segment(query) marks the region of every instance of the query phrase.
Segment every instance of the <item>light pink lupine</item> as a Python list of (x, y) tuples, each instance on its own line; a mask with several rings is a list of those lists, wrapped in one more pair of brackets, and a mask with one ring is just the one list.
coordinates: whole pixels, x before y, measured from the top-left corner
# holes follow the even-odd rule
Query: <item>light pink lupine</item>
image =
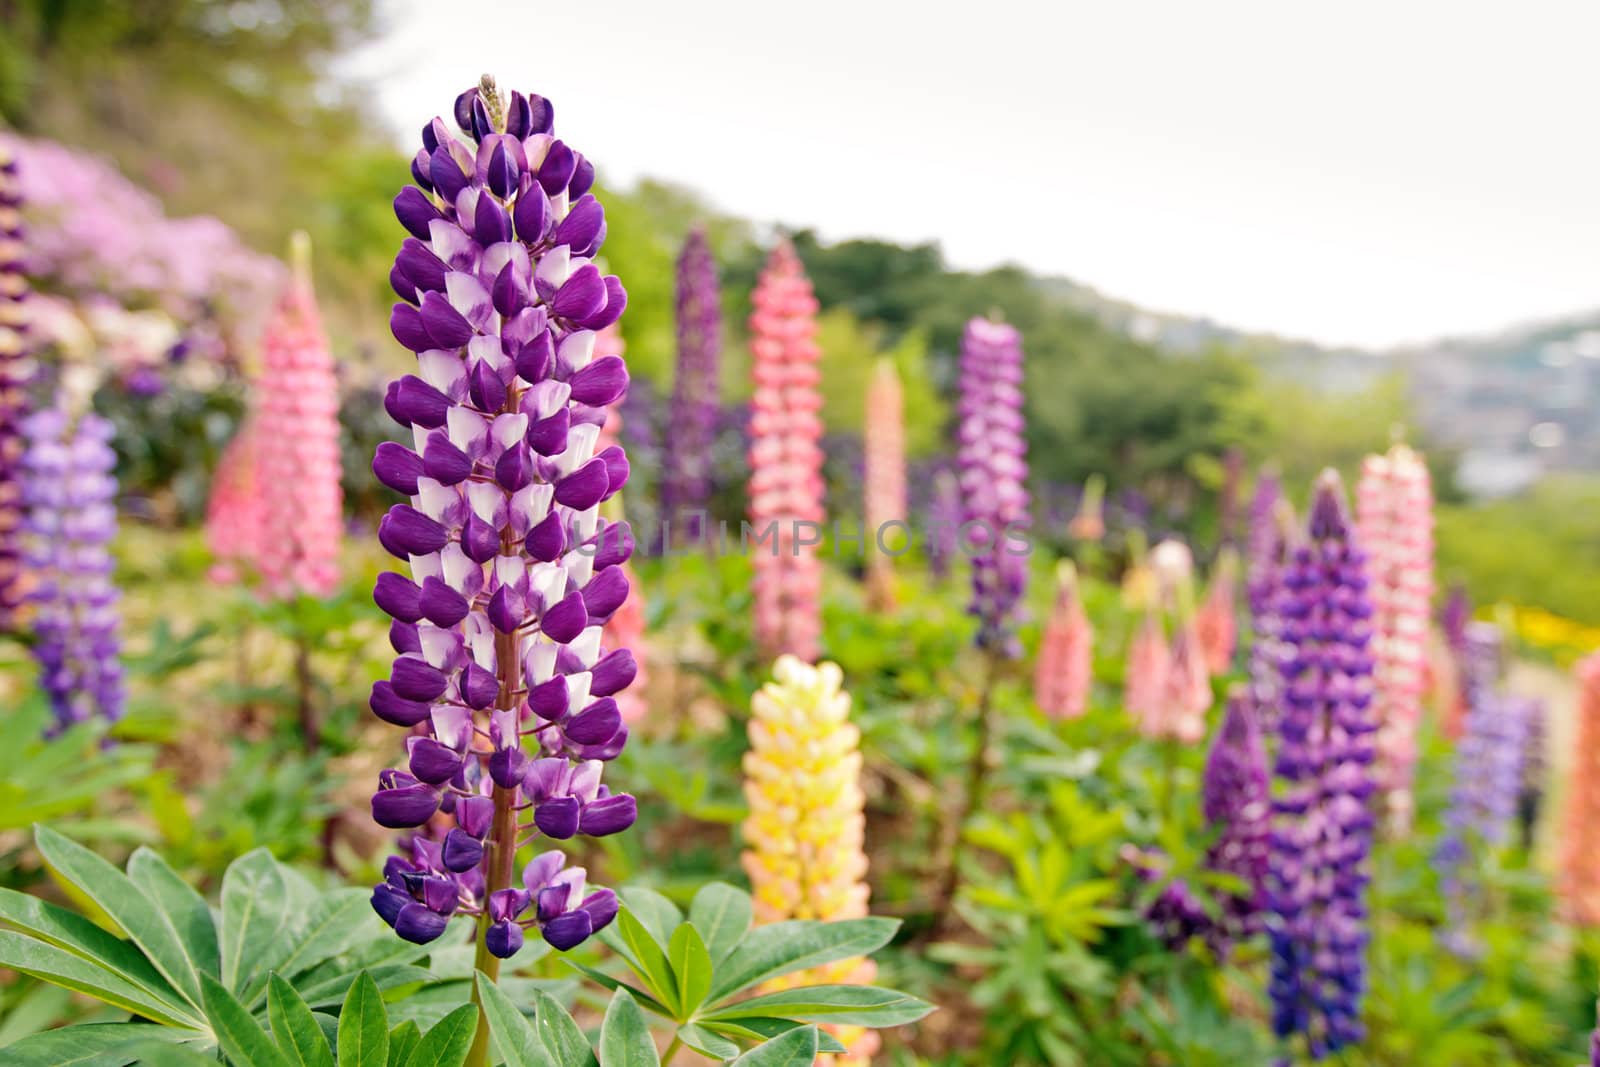
[(823, 495), (818, 350), (815, 340), (817, 301), (794, 248), (785, 240), (775, 248), (752, 295), (753, 311), (750, 320), (754, 389), (751, 405), (748, 510), (755, 537), (772, 536), (753, 547), (755, 635), (764, 654), (772, 656), (787, 652), (807, 662), (816, 662), (819, 641), (821, 564), (814, 549), (801, 543), (811, 535), (806, 523), (820, 524), (823, 519)]
[(318, 596), (331, 595), (339, 581), (338, 557), (342, 532), (342, 501), (337, 379), (307, 269), (298, 269), (279, 301), (263, 337), (262, 370), (254, 392), (254, 414), (261, 444), (257, 468), (263, 513), (261, 549), (258, 564), (268, 595), (284, 599), (302, 593)]
[[(1140, 653), (1149, 657), (1152, 667), (1158, 663), (1164, 668), (1158, 676), (1147, 682), (1151, 690), (1139, 692), (1141, 729), (1147, 736), (1193, 743), (1204, 738), (1205, 716), (1213, 704), (1204, 650), (1196, 620), (1193, 587), (1194, 561), (1188, 548), (1175, 540), (1162, 541), (1151, 553), (1151, 564), (1157, 583), (1157, 609), (1166, 608), (1172, 617), (1171, 644), (1164, 643), (1160, 660), (1143, 648)], [(1143, 640), (1161, 640), (1162, 626), (1153, 613), (1140, 635)]]
[(1148, 610), (1130, 642), (1125, 668), (1124, 703), (1141, 733), (1149, 737), (1162, 737), (1163, 710), (1167, 680), (1171, 667), (1171, 655), (1157, 610)]
[(1367, 575), (1374, 606), (1372, 648), (1375, 661), (1375, 695), (1379, 786), (1385, 795), (1391, 827), (1403, 833), (1409, 827), (1413, 808), (1411, 788), (1416, 759), (1416, 735), (1426, 683), (1431, 599), (1433, 591), (1433, 524), (1431, 483), (1426, 465), (1414, 450), (1396, 443), (1385, 456), (1371, 455), (1364, 462), (1357, 492), (1358, 538), (1367, 555)]
[(1206, 595), (1198, 610), (1196, 622), (1206, 668), (1211, 675), (1219, 675), (1227, 672), (1231, 664), (1237, 639), (1236, 592), (1238, 565), (1237, 553), (1230, 548), (1224, 548), (1217, 559)]
[(264, 513), (258, 469), (260, 451), (255, 421), (247, 417), (222, 451), (211, 482), (205, 524), (206, 542), (215, 562), (209, 573), (213, 581), (224, 585), (241, 581), (247, 572), (258, 568), (262, 549)]
[(1079, 718), (1085, 713), (1092, 680), (1092, 659), (1094, 632), (1079, 596), (1076, 572), (1071, 562), (1063, 562), (1058, 569), (1057, 593), (1052, 613), (1043, 631), (1035, 672), (1035, 698), (1041, 709), (1052, 718)]
[(905, 523), (907, 514), (903, 398), (899, 374), (891, 358), (880, 358), (866, 392), (864, 508), (871, 561), (868, 578), (869, 597), (877, 611), (889, 611), (895, 606), (892, 557), (881, 548), (894, 533), (885, 529), (890, 523)]

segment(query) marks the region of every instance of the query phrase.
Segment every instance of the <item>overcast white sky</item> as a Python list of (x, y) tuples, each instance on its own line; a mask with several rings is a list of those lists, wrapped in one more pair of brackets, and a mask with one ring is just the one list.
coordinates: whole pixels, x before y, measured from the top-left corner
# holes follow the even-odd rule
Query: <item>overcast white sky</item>
[(390, 0), (390, 35), (351, 64), (381, 87), (380, 112), (409, 138), (483, 72), (554, 100), (559, 134), (591, 157), (613, 185), (648, 174), (699, 189), (715, 207), (761, 221), (814, 227), (827, 237), (878, 236), (908, 242), (938, 240), (952, 264), (980, 268), (1012, 260), (1145, 305), (1330, 343), (1394, 344), (1600, 307), (1600, 2), (1346, 1), (1336, 4), (1262, 2), (986, 0), (980, 4), (735, 0), (566, 0), (560, 4), (482, 0)]

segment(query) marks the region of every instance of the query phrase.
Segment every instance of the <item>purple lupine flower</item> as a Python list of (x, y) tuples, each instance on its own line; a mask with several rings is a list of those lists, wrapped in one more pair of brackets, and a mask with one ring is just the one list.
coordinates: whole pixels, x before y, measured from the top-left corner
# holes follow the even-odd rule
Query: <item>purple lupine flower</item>
[(1292, 545), (1286, 555), (1279, 606), (1279, 633), (1284, 649), (1274, 771), (1279, 786), (1274, 801), (1268, 884), (1270, 909), (1267, 921), (1272, 953), (1270, 989), (1275, 1033), (1286, 1042), (1300, 1034), (1312, 1059), (1357, 1042), (1364, 1036), (1360, 1016), (1367, 924), (1366, 890), (1374, 820), (1369, 808), (1376, 723), (1372, 707), (1371, 602), (1366, 586), (1363, 555), (1353, 540), (1337, 472), (1328, 470), (1316, 484), (1306, 543)]
[(620, 833), (635, 821), (634, 799), (600, 784), (603, 765), (619, 754), (628, 736), (615, 698), (637, 673), (629, 650), (601, 648), (602, 628), (629, 593), (622, 565), (634, 548), (628, 524), (602, 518), (600, 505), (624, 487), (630, 468), (620, 445), (595, 450), (608, 407), (626, 390), (629, 375), (620, 355), (594, 356), (596, 332), (617, 321), (627, 300), (617, 277), (603, 276), (592, 260), (606, 235), (603, 208), (590, 193), (593, 165), (551, 134), (554, 113), (545, 98), (513, 92), (507, 102), (488, 78), (456, 100), (455, 119), (473, 144), (462, 142), (437, 118), (425, 128), (409, 186), (395, 199), (395, 211), (408, 232), (390, 279), (401, 299), (390, 318), (394, 335), (418, 357), (419, 372), (391, 384), (384, 404), (394, 419), (413, 430), (415, 449), (382, 444), (372, 466), (379, 480), (411, 499), (390, 509), (379, 528), (379, 541), (411, 571), (381, 575), (373, 596), (394, 621), (389, 632), (398, 656), (389, 679), (374, 684), (370, 706), (382, 720), (410, 728), (407, 770), (384, 770), (371, 807), (380, 826), (416, 829), (442, 812), (455, 820), (440, 842), (417, 836), (410, 859), (393, 859), (372, 903), (402, 937), (422, 943), (438, 936), (452, 914), (476, 916), (483, 947), (497, 958), (515, 954), (530, 926), (557, 948), (569, 949), (609, 922), (618, 908), (610, 890), (587, 891), (585, 873), (551, 850), (529, 863), (516, 887), (512, 859), (520, 839)]
[(1022, 653), (1014, 629), (1027, 578), (1025, 547), (1018, 541), (1028, 522), (1029, 503), (1022, 403), (1023, 358), (1019, 333), (1013, 326), (976, 317), (966, 325), (961, 351), (958, 450), (959, 485), (963, 504), (962, 540), (972, 552), (973, 596), (969, 610), (980, 622), (978, 646), (1013, 660)]
[(1276, 474), (1264, 471), (1259, 477), (1249, 510), (1248, 549), (1246, 588), (1252, 635), (1249, 657), (1249, 671), (1254, 702), (1263, 730), (1272, 730), (1278, 703), (1275, 695), (1280, 687), (1280, 662), (1282, 651), (1277, 635), (1276, 609), (1283, 568), (1286, 535), (1283, 511), (1287, 506)]
[(1440, 611), (1439, 617), (1440, 629), (1449, 648), (1459, 656), (1466, 643), (1466, 630), (1472, 618), (1472, 607), (1465, 586), (1458, 583), (1452, 586)]
[(956, 475), (950, 469), (941, 468), (933, 474), (932, 493), (927, 507), (929, 536), (927, 551), (930, 570), (939, 579), (948, 575), (958, 551), (962, 513), (961, 493)]
[(1219, 834), (1208, 850), (1206, 868), (1237, 877), (1248, 888), (1241, 894), (1228, 894), (1223, 901), (1223, 917), (1212, 945), (1222, 956), (1230, 939), (1250, 936), (1261, 929), (1265, 905), (1271, 834), (1271, 806), (1266, 752), (1249, 690), (1237, 690), (1229, 696), (1225, 717), (1207, 756), (1202, 784), (1202, 807), (1207, 824)]
[(1168, 877), (1169, 860), (1163, 852), (1126, 845), (1119, 854), (1134, 870), (1140, 882), (1151, 884), (1167, 879), (1157, 896), (1146, 906), (1142, 914), (1151, 933), (1170, 950), (1176, 951), (1186, 945), (1193, 937), (1213, 937), (1216, 927), (1202, 903), (1181, 877)]
[[(720, 385), (721, 311), (716, 264), (702, 227), (690, 232), (677, 263), (676, 303), (677, 323), (677, 359), (669, 412), (674, 442), (665, 459), (661, 492), (663, 516), (670, 522), (687, 521), (690, 512), (704, 512), (709, 502), (712, 449), (717, 428)], [(695, 524), (685, 527), (685, 537), (696, 538), (701, 535)]]
[(22, 459), (25, 446), (22, 423), (27, 410), (27, 387), (32, 375), (31, 350), (28, 320), (28, 301), (31, 291), (25, 272), (26, 249), (20, 209), (21, 203), (17, 166), (8, 146), (0, 142), (0, 633), (15, 629), (23, 593), (21, 564), (23, 515), (22, 494)]
[(1478, 896), (1477, 872), (1488, 854), (1507, 845), (1522, 790), (1525, 755), (1537, 702), (1506, 695), (1500, 687), (1504, 652), (1502, 635), (1494, 623), (1468, 622), (1462, 631), (1461, 678), (1466, 709), (1462, 736), (1455, 753), (1454, 777), (1445, 818), (1446, 827), (1435, 856), (1448, 920), (1447, 946), (1462, 956), (1473, 956), (1478, 949), (1469, 931), (1471, 915)]
[(29, 415), (22, 425), (29, 444), (23, 458), (23, 502), (26, 509), (24, 562), (35, 583), (29, 597), (35, 602), (33, 653), (40, 666), (41, 683), (56, 719), (51, 735), (98, 715), (111, 722), (122, 717), (125, 699), (120, 652), (118, 592), (112, 580), (113, 562), (108, 546), (116, 534), (114, 454), (110, 446), (112, 424), (91, 413), (72, 418), (60, 403)]

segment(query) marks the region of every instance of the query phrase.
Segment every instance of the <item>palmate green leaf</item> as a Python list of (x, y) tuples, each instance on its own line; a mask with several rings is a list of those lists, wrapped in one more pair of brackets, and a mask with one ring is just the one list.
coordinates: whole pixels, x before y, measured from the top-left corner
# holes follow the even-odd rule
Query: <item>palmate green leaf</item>
[(179, 1011), (151, 991), (80, 956), (35, 939), (9, 931), (0, 931), (0, 968), (8, 968), (97, 999), (111, 1005), (171, 1026), (199, 1030), (205, 1029), (205, 1023), (188, 1009)]
[[(350, 969), (354, 970), (387, 962), (410, 962), (427, 953), (424, 946), (413, 952), (406, 942), (400, 941), (372, 910), (369, 890), (347, 887), (316, 895), (303, 908), (304, 921), (296, 923), (291, 915), (291, 932), (280, 941), (270, 941), (258, 958), (255, 967), (256, 973), (245, 982), (245, 989), (253, 991), (263, 987), (265, 970), (272, 970), (292, 978), (305, 973), (332, 958), (350, 954), (355, 958)], [(374, 945), (378, 955), (367, 955), (352, 951), (365, 944)], [(281, 868), (286, 874), (295, 875), (290, 868)]]
[(622, 981), (597, 969), (569, 959), (564, 961), (570, 966), (579, 971), (607, 990), (612, 992), (620, 988), (627, 989), (643, 1007), (665, 1017), (672, 1018), (671, 1012), (647, 993), (641, 990), (636, 986)]
[(317, 1020), (305, 1002), (287, 981), (274, 974), (270, 980), (268, 999), (268, 1020), (277, 1044), (288, 1060), (296, 1067), (333, 1067), (333, 1052)]
[(592, 1067), (597, 1061), (586, 1037), (568, 1011), (552, 997), (542, 991), (537, 991), (533, 999), (535, 1010), (534, 1029), (541, 1042), (562, 1067)]
[(891, 941), (900, 924), (898, 920), (871, 917), (826, 923), (807, 920), (793, 920), (769, 924), (750, 931), (717, 970), (707, 1000), (717, 1003), (743, 990), (772, 978), (822, 964), (869, 954)]
[(140, 847), (133, 852), (127, 863), (128, 878), (142, 889), (167, 917), (198, 973), (217, 975), (220, 967), (216, 925), (207, 902), (175, 872), (158, 854), (146, 847)]
[(681, 1018), (675, 978), (663, 946), (628, 908), (624, 907), (618, 914), (615, 924), (618, 935), (627, 950), (627, 959), (646, 983), (650, 994), (666, 1008), (670, 1017)]
[(476, 978), (478, 993), (483, 1012), (490, 1026), (491, 1044), (494, 1055), (504, 1062), (505, 1067), (567, 1067), (558, 1063), (541, 1041), (528, 1021), (501, 989), (480, 972)]
[(421, 1032), (416, 1023), (410, 1020), (405, 1020), (390, 1030), (388, 1044), (387, 1067), (401, 1067), (408, 1059), (421, 1039)]
[(69, 990), (44, 982), (19, 983), (0, 990), (7, 994), (0, 1002), (0, 1049), (32, 1035), (51, 1028), (60, 1020), (69, 1015), (74, 994)]
[(689, 920), (699, 932), (714, 964), (720, 964), (734, 948), (750, 927), (753, 916), (752, 902), (748, 894), (727, 883), (711, 882), (702, 887), (696, 894), (690, 906)]
[(677, 1029), (676, 1036), (686, 1046), (714, 1060), (724, 1061), (740, 1054), (740, 1045), (713, 1031), (688, 1022)]
[[(701, 1020), (697, 1025), (720, 1034), (748, 1041), (763, 1042), (807, 1025), (791, 1019), (766, 1018), (762, 1017), (721, 1020)], [(818, 1050), (825, 1053), (846, 1053), (846, 1047), (826, 1031), (819, 1031)]]
[(104, 912), (145, 954), (176, 991), (192, 1004), (200, 1005), (200, 972), (172, 922), (148, 900), (142, 889), (107, 861), (45, 826), (35, 829), (35, 842), (53, 876), (70, 886)]
[(398, 1067), (461, 1067), (470, 1049), (477, 1025), (478, 1009), (473, 1004), (464, 1004), (447, 1015), (424, 1034), (405, 1060), (401, 1061)]
[[(6, 1067), (99, 1067), (107, 1062), (108, 1052), (130, 1046), (144, 1047), (195, 1039), (199, 1036), (193, 1031), (186, 1032), (159, 1025), (120, 1022), (77, 1025), (42, 1032), (0, 1049)], [(113, 1062), (127, 1063), (131, 1057)]]
[(224, 874), (221, 895), (220, 979), (226, 987), (244, 995), (247, 980), (255, 970), (255, 964), (266, 948), (284, 938), (292, 928), (293, 916), (292, 905), (280, 866), (265, 847), (250, 851), (230, 864)]
[(731, 1067), (808, 1067), (813, 1064), (818, 1052), (818, 1029), (814, 1026), (805, 1026), (775, 1038), (745, 1053), (732, 1062)]
[(666, 946), (673, 931), (684, 918), (677, 906), (660, 893), (641, 887), (631, 886), (620, 890), (619, 896), (624, 904), (646, 928), (660, 945)]
[(338, 1034), (338, 1061), (341, 1067), (387, 1067), (388, 1053), (388, 1021), (380, 990), (370, 974), (363, 972), (352, 984), (340, 1012)]
[[(360, 974), (344, 973), (301, 990), (303, 997), (313, 1009), (334, 1007), (340, 1005)], [(408, 964), (385, 965), (361, 972), (374, 981), (381, 990), (389, 990), (401, 986), (426, 983), (432, 977), (426, 969)]]
[(292, 1063), (236, 998), (215, 979), (204, 974), (201, 978), (203, 1006), (221, 1049), (234, 1064), (252, 1067), (295, 1067)]
[(933, 1005), (916, 997), (894, 990), (865, 985), (819, 985), (784, 990), (740, 1001), (704, 1015), (706, 1021), (766, 1016), (879, 1028), (903, 1025), (920, 1019), (933, 1010)]
[(690, 1018), (704, 1001), (712, 980), (712, 963), (710, 955), (696, 928), (690, 923), (684, 922), (673, 932), (669, 946), (669, 959), (676, 982), (676, 992), (681, 1017)]
[(614, 993), (604, 1018), (599, 1039), (599, 1058), (604, 1067), (660, 1067), (660, 1061), (642, 1011), (626, 990), (619, 990)]
[(115, 1048), (110, 1054), (115, 1057), (113, 1063), (136, 1063), (141, 1067), (217, 1067), (216, 1058), (185, 1047), (163, 1043), (153, 1039), (148, 1039)]
[(109, 933), (88, 919), (35, 897), (6, 889), (0, 889), (0, 928), (10, 927), (92, 962), (143, 988), (152, 996), (170, 1005), (172, 1011), (194, 1015), (186, 1004), (134, 945)]

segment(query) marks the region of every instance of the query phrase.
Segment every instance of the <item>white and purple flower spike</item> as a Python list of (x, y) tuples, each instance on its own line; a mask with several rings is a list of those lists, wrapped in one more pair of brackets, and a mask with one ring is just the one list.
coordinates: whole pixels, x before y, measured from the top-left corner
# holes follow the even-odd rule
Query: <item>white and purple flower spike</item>
[(624, 563), (634, 547), (628, 527), (599, 513), (629, 477), (621, 447), (597, 447), (607, 409), (628, 387), (626, 364), (619, 355), (595, 356), (595, 333), (617, 321), (627, 302), (622, 285), (592, 262), (605, 238), (604, 209), (591, 193), (593, 166), (553, 135), (553, 109), (539, 96), (501, 95), (488, 78), (458, 98), (453, 113), (466, 141), (437, 119), (424, 128), (410, 186), (395, 199), (395, 212), (407, 232), (389, 279), (400, 301), (391, 314), (391, 331), (417, 358), (417, 370), (389, 386), (384, 407), (411, 435), (411, 446), (386, 442), (373, 458), (374, 476), (408, 498), (383, 517), (378, 539), (410, 572), (381, 575), (373, 599), (389, 615), (396, 658), (390, 677), (374, 684), (370, 706), (379, 719), (408, 728), (406, 769), (382, 773), (373, 816), (384, 827), (415, 829), (410, 859), (394, 858), (372, 903), (403, 938), (431, 941), (458, 912), (478, 919), (478, 969), (494, 976), (498, 960), (515, 954), (530, 927), (559, 949), (571, 948), (612, 920), (617, 904), (609, 889), (585, 893), (586, 874), (554, 850), (532, 860), (515, 886), (516, 849), (529, 838), (621, 833), (637, 818), (636, 801), (601, 784), (603, 763), (619, 754), (627, 737), (615, 699), (637, 672), (630, 652), (601, 647), (602, 627), (628, 596)]

